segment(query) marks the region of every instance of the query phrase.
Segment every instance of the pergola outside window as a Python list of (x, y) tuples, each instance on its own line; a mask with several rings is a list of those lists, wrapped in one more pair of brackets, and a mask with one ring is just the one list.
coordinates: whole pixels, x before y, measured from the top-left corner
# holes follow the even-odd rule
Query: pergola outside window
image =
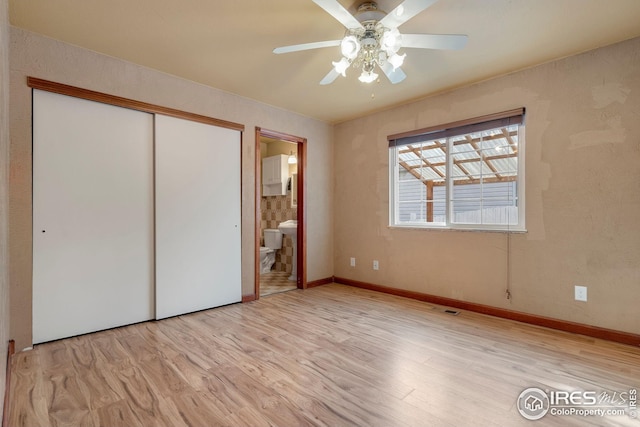
[(524, 231), (523, 186), (523, 127), (524, 109), (497, 114), (389, 137), (390, 157), (390, 181), (391, 187), (390, 226), (439, 228), (459, 228)]

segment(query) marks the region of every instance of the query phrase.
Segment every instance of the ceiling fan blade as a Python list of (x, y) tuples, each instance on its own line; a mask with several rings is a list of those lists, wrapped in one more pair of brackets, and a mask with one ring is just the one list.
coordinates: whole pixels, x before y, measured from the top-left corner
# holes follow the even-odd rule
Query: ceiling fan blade
[(325, 41), (294, 45), (279, 47), (274, 49), (272, 53), (279, 54), (288, 53), (293, 52), (321, 48), (328, 47), (339, 46), (342, 40), (331, 40), (329, 41)]
[(384, 27), (393, 29), (401, 25), (436, 2), (438, 0), (406, 0), (390, 12), (380, 21)]
[(462, 49), (467, 43), (468, 39), (468, 35), (444, 35), (422, 34), (402, 34), (402, 40), (401, 45), (405, 48), (441, 49), (454, 50)]
[(350, 13), (336, 0), (313, 0), (314, 2), (341, 23), (348, 29), (363, 28), (362, 24)]
[(330, 72), (321, 80), (319, 84), (322, 85), (327, 85), (332, 83), (340, 74), (333, 67)]
[(381, 68), (389, 80), (392, 84), (396, 84), (402, 82), (406, 77), (406, 75), (401, 68), (397, 68), (394, 70), (392, 65), (386, 62), (381, 67)]

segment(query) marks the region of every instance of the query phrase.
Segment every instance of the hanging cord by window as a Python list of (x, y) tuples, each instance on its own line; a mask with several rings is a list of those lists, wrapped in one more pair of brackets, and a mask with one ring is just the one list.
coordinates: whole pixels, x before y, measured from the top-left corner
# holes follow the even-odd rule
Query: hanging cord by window
[(511, 265), (510, 261), (511, 245), (511, 233), (510, 229), (511, 217), (511, 213), (512, 212), (508, 211), (507, 218), (507, 227), (506, 262), (506, 286), (505, 295), (507, 299), (512, 303), (512, 297), (510, 287), (511, 289)]

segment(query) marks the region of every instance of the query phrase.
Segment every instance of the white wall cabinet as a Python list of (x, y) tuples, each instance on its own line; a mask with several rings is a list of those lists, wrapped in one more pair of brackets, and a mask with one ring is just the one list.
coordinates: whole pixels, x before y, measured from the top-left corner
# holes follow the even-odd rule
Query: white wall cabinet
[(262, 160), (262, 196), (286, 195), (288, 175), (288, 156), (284, 155), (276, 155), (274, 156), (267, 157)]
[(34, 89), (33, 116), (33, 344), (157, 318), (165, 317), (241, 301), (240, 200), (240, 131), (152, 114)]

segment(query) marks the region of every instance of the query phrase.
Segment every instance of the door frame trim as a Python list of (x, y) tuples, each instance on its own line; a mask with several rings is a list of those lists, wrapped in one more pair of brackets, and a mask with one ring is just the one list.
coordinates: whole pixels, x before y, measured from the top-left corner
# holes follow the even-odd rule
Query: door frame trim
[(261, 180), (262, 170), (260, 141), (262, 137), (276, 139), (297, 144), (298, 154), (298, 191), (297, 219), (298, 223), (297, 234), (297, 289), (307, 289), (306, 248), (306, 224), (307, 220), (306, 205), (306, 176), (307, 154), (307, 139), (284, 133), (256, 127), (255, 132), (255, 206), (254, 273), (254, 300), (260, 299), (260, 257), (261, 205)]

